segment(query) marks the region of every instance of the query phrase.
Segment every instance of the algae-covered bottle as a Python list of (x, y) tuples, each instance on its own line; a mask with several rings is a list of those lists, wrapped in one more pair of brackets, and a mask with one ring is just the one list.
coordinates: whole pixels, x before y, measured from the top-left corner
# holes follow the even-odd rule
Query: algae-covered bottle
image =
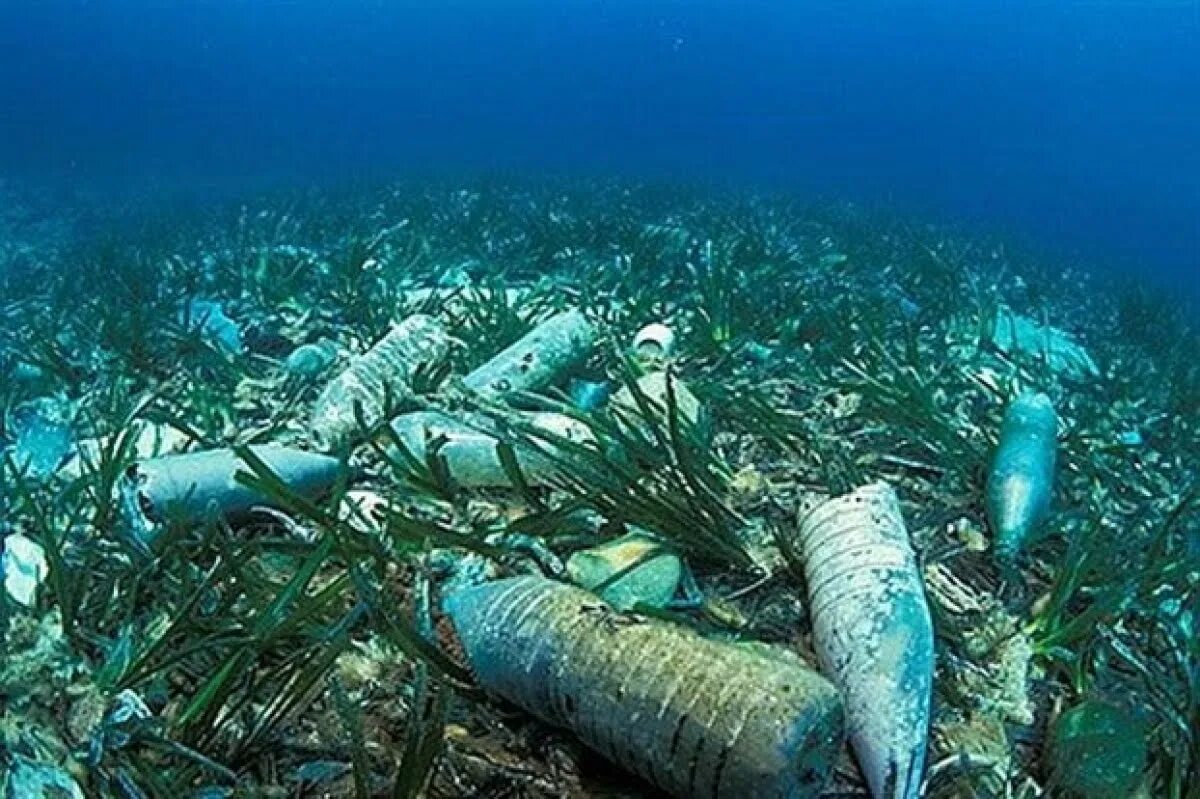
[(537, 391), (553, 383), (563, 372), (587, 358), (595, 343), (597, 330), (582, 311), (576, 309), (555, 315), (541, 323), (523, 337), (465, 376), (463, 382), (469, 389), (500, 399), (522, 391)]
[(365, 353), (354, 358), (346, 369), (329, 383), (316, 402), (311, 420), (310, 435), (312, 442), (323, 450), (333, 450), (343, 445), (353, 437), (359, 427), (354, 408), (356, 404), (360, 405), (364, 423), (369, 425), (380, 421), (385, 413), (384, 402), (389, 395), (394, 403), (409, 396), (411, 379), (419, 366), (441, 362), (448, 355), (451, 339), (438, 320), (426, 315), (416, 314), (408, 317)]
[(1016, 398), (1006, 411), (999, 436), (999, 443), (990, 468), (987, 487), (987, 510), (994, 537), (994, 549), (1001, 564), (1011, 566), (1016, 557), (1046, 516), (1051, 501), (1056, 455), (1057, 433), (1057, 417), (1051, 400), (1043, 393), (1026, 393)]
[(484, 689), (513, 703), (548, 723), (569, 729), (613, 762), (679, 797), (817, 797), (833, 770), (843, 738), (843, 711), (837, 689), (788, 650), (761, 644), (738, 644), (706, 639), (694, 631), (675, 624), (619, 614), (592, 593), (535, 575), (498, 581), (455, 591), (442, 602), (472, 670)]

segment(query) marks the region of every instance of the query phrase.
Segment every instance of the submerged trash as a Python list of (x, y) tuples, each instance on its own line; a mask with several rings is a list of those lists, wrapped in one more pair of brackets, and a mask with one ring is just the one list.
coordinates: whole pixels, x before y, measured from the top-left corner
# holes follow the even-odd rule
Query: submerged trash
[(669, 327), (660, 323), (652, 323), (641, 328), (634, 336), (632, 347), (635, 358), (644, 366), (649, 367), (663, 364), (674, 358), (675, 352), (676, 337), (674, 331)]
[(993, 533), (996, 557), (1003, 564), (1010, 565), (1044, 519), (1049, 509), (1053, 486), (1057, 443), (1057, 419), (1051, 400), (1042, 393), (1025, 393), (1013, 400), (1005, 414), (1000, 433), (998, 446), (992, 460), (987, 483), (986, 506)]
[[(465, 487), (513, 487), (513, 481), (498, 449), (503, 436), (486, 432), (479, 427), (490, 428), (494, 426), (485, 419), (478, 419), (474, 426), (436, 412), (421, 411), (400, 416), (392, 424), (392, 428), (412, 455), (424, 463), (430, 454), (429, 443), (437, 443), (436, 454), (443, 461), (452, 480)], [(590, 428), (585, 424), (563, 414), (545, 412), (527, 414), (528, 424), (552, 436), (552, 440), (536, 442), (549, 453), (555, 450), (554, 437), (566, 438), (580, 443), (593, 440)], [(552, 459), (522, 442), (512, 442), (513, 451), (523, 479), (530, 486), (546, 486), (561, 469)]]
[(810, 600), (814, 642), (823, 671), (839, 686), (846, 701), (848, 735), (872, 794), (876, 798), (914, 799), (919, 795), (929, 726), (934, 657), (932, 625), (921, 579), (894, 490), (881, 481), (861, 487), (848, 494), (805, 507), (800, 513), (797, 537)]
[(44, 550), (39, 544), (19, 533), (15, 533), (0, 539), (0, 575), (5, 591), (14, 601), (26, 607), (35, 605), (37, 590), (46, 577), (49, 570)]
[(567, 392), (573, 406), (579, 410), (592, 411), (604, 406), (612, 395), (613, 385), (607, 381), (591, 381), (574, 378), (569, 381)]
[(410, 383), (419, 366), (440, 363), (449, 353), (450, 339), (441, 323), (429, 316), (416, 314), (408, 317), (365, 353), (354, 358), (346, 369), (329, 383), (317, 400), (311, 417), (310, 438), (319, 449), (330, 451), (346, 444), (359, 430), (354, 408), (359, 405), (365, 424), (370, 425), (383, 419), (385, 396), (397, 403), (410, 395)]
[(843, 729), (841, 701), (834, 687), (789, 651), (761, 644), (732, 644), (705, 639), (689, 628), (617, 613), (591, 593), (534, 575), (465, 588), (448, 596), (443, 603), (473, 672), (483, 687), (552, 725), (568, 728), (605, 756), (678, 797), (816, 797), (826, 782), (839, 753)]
[[(667, 420), (672, 398), (678, 419), (684, 425), (700, 434), (701, 438), (707, 438), (707, 431), (704, 424), (702, 404), (681, 380), (662, 371), (654, 371), (636, 380), (636, 388), (649, 402), (650, 410), (663, 420)], [(614, 408), (619, 408), (630, 414), (640, 415), (639, 401), (627, 384), (613, 396), (611, 404)]]
[(1061, 714), (1053, 724), (1045, 752), (1053, 786), (1065, 790), (1068, 794), (1089, 799), (1122, 799), (1133, 795), (1141, 781), (1146, 767), (1147, 743), (1142, 725), (1125, 711), (1104, 701), (1088, 700)]
[[(138, 421), (133, 423), (132, 442), (127, 445), (134, 459), (148, 459), (184, 450), (194, 440), (188, 434), (171, 425)], [(69, 458), (60, 468), (60, 474), (69, 478), (79, 477), (89, 469), (94, 469), (100, 464), (106, 450), (113, 446), (112, 436), (81, 440)]]
[(218, 349), (231, 354), (239, 354), (244, 349), (240, 327), (225, 314), (220, 302), (202, 299), (192, 299), (182, 315), (184, 323), (195, 327), (200, 331), (201, 335)]
[[(237, 481), (236, 474), (240, 471), (250, 472), (249, 466), (231, 449), (218, 449), (179, 455), (171, 455), (137, 462), (127, 469), (121, 483), (122, 505), (128, 521), (142, 541), (153, 537), (154, 526), (169, 519), (192, 523), (203, 522), (211, 508), (230, 519), (243, 516), (259, 505), (276, 506), (271, 498)], [(331, 488), (340, 471), (340, 462), (335, 458), (281, 446), (253, 446), (250, 450), (294, 492), (306, 496), (318, 496)]]
[(566, 574), (576, 584), (589, 590), (604, 586), (597, 594), (617, 611), (628, 611), (638, 604), (659, 608), (666, 607), (676, 593), (683, 574), (682, 562), (678, 556), (663, 547), (662, 543), (647, 535), (631, 533), (593, 548), (573, 553), (566, 562)]
[(583, 313), (577, 309), (558, 314), (544, 321), (519, 340), (465, 376), (462, 381), (469, 389), (500, 399), (519, 392), (537, 391), (554, 383), (564, 372), (587, 358), (595, 344), (596, 329)]
[(72, 404), (63, 398), (41, 397), (20, 406), (13, 411), (8, 425), (13, 437), (12, 454), (15, 465), (36, 479), (54, 473), (68, 456), (73, 443), (73, 435), (71, 429)]
[(991, 343), (1004, 354), (1016, 353), (1043, 358), (1052, 372), (1065, 374), (1076, 379), (1099, 375), (1099, 368), (1089, 354), (1070, 334), (1053, 327), (1041, 325), (1026, 317), (1015, 314), (1011, 309), (1001, 305), (997, 310), (991, 332)]
[(29, 759), (18, 754), (10, 753), (0, 775), (0, 799), (84, 799), (84, 793), (74, 778), (61, 766)]
[(298, 378), (316, 378), (332, 367), (337, 359), (338, 351), (335, 343), (327, 339), (323, 339), (317, 342), (302, 345), (294, 349), (283, 362), (284, 371), (290, 376)]

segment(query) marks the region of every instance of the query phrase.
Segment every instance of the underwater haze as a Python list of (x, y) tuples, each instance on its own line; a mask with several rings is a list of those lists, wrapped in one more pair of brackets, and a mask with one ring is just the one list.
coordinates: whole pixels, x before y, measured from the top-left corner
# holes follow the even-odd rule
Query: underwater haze
[(237, 1), (16, 1), (0, 16), (0, 173), (131, 190), (235, 190), (259, 183), (436, 173), (612, 174), (763, 186), (861, 203), (884, 203), (911, 213), (1020, 236), (1053, 252), (1200, 291), (1200, 5), (1193, 1), (941, 3), (929, 2), (580, 2)]

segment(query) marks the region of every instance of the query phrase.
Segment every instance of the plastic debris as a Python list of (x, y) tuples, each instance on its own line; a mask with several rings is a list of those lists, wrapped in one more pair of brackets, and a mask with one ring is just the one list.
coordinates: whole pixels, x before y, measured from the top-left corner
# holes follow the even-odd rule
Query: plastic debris
[(385, 412), (385, 397), (399, 403), (410, 395), (410, 383), (419, 366), (440, 363), (449, 353), (451, 340), (441, 323), (429, 316), (416, 314), (406, 318), (368, 351), (352, 360), (347, 368), (326, 387), (315, 404), (310, 427), (310, 438), (318, 448), (329, 451), (349, 443), (359, 430), (354, 408), (360, 406), (364, 423), (371, 425), (381, 420)]
[(613, 385), (607, 381), (592, 381), (573, 378), (568, 383), (568, 395), (573, 406), (579, 410), (588, 411), (596, 410), (604, 406), (609, 400), (613, 391)]
[(843, 496), (805, 504), (800, 513), (797, 538), (809, 593), (814, 642), (823, 671), (838, 685), (845, 697), (849, 738), (874, 798), (913, 799), (919, 796), (926, 751), (934, 664), (932, 625), (921, 579), (895, 492), (889, 485), (880, 482), (863, 486)]
[[(703, 425), (703, 406), (683, 381), (662, 371), (654, 371), (636, 380), (636, 385), (641, 394), (649, 401), (651, 410), (662, 419), (666, 420), (672, 394), (679, 421), (704, 434)], [(624, 387), (614, 395), (611, 403), (613, 407), (620, 408), (631, 414), (641, 414), (637, 400), (628, 386)]]
[(302, 345), (294, 349), (283, 362), (283, 369), (292, 377), (309, 379), (318, 377), (333, 366), (337, 358), (338, 352), (337, 346), (331, 341), (324, 339), (318, 342)]
[(16, 602), (26, 607), (32, 607), (36, 600), (37, 590), (46, 577), (49, 570), (44, 550), (40, 545), (21, 534), (15, 533), (2, 538), (3, 551), (0, 555), (0, 573), (6, 593)]
[(671, 328), (661, 323), (652, 323), (641, 328), (634, 336), (632, 347), (634, 355), (643, 366), (650, 367), (661, 365), (675, 357), (676, 335)]
[(1125, 711), (1105, 702), (1088, 700), (1061, 714), (1052, 726), (1046, 751), (1053, 784), (1070, 795), (1092, 799), (1121, 799), (1132, 796), (1140, 783), (1146, 767), (1147, 745), (1143, 726)]
[(73, 435), (71, 429), (72, 405), (68, 400), (49, 397), (42, 397), (19, 406), (12, 414), (8, 425), (13, 437), (12, 454), (16, 466), (36, 478), (44, 477), (55, 472), (68, 456), (73, 443)]
[[(428, 444), (437, 442), (436, 453), (444, 462), (451, 478), (460, 485), (467, 487), (513, 487), (513, 482), (497, 448), (503, 436), (484, 431), (494, 426), (486, 420), (478, 419), (472, 425), (439, 413), (423, 411), (400, 416), (392, 424), (392, 428), (412, 455), (424, 463), (430, 453)], [(522, 443), (513, 443), (513, 451), (523, 479), (531, 486), (546, 486), (560, 469), (552, 459)], [(550, 434), (582, 443), (594, 439), (587, 425), (563, 414), (545, 412), (528, 414), (526, 418), (531, 425)], [(537, 442), (547, 451), (555, 449), (551, 442)]]
[(403, 293), (405, 305), (414, 309), (434, 306), (453, 313), (460, 312), (469, 307), (476, 297), (493, 302), (501, 295), (506, 305), (511, 308), (518, 306), (530, 292), (529, 287), (510, 287), (503, 289), (502, 294), (486, 286), (471, 286), (469, 276), (466, 283), (459, 285), (449, 284), (432, 287), (407, 288)]
[(504, 398), (516, 393), (538, 391), (554, 383), (566, 371), (587, 358), (595, 344), (596, 329), (583, 313), (577, 309), (558, 314), (544, 321), (519, 340), (464, 377), (463, 383), (472, 390), (491, 397)]
[(121, 749), (129, 745), (143, 729), (147, 728), (154, 717), (152, 712), (140, 695), (130, 689), (124, 689), (113, 697), (101, 721), (91, 732), (88, 743), (89, 763), (98, 764), (106, 751)]
[[(130, 446), (134, 459), (147, 459), (183, 451), (193, 440), (188, 434), (171, 425), (142, 422), (134, 422), (132, 434), (133, 440)], [(112, 437), (107, 437), (85, 439), (80, 442), (59, 471), (63, 477), (77, 477), (98, 466), (106, 449), (112, 445)]]
[[(156, 525), (170, 518), (193, 524), (203, 521), (211, 509), (230, 519), (243, 516), (259, 505), (274, 506), (270, 498), (236, 480), (238, 471), (251, 471), (232, 449), (218, 449), (178, 455), (171, 455), (137, 462), (127, 469), (121, 483), (122, 505), (128, 520), (143, 541), (152, 536)], [(250, 449), (293, 491), (306, 496), (318, 496), (331, 488), (340, 471), (339, 459), (300, 450), (277, 446), (255, 446)]]
[(1051, 371), (1079, 379), (1099, 375), (1100, 370), (1087, 351), (1069, 334), (1051, 326), (1043, 326), (1028, 318), (1017, 314), (1002, 305), (997, 311), (991, 333), (991, 343), (1004, 354), (1019, 353), (1029, 356), (1044, 358)]
[(567, 576), (575, 583), (589, 590), (604, 586), (598, 595), (617, 611), (628, 611), (638, 603), (658, 608), (666, 607), (676, 594), (683, 572), (682, 562), (678, 556), (666, 549), (655, 538), (639, 533), (631, 533), (596, 547), (573, 553), (566, 563)]
[(192, 299), (182, 315), (184, 323), (198, 328), (202, 336), (218, 349), (231, 354), (240, 354), (243, 349), (242, 334), (239, 326), (225, 314), (222, 306), (219, 302), (202, 299)]
[(443, 603), (475, 676), (483, 687), (550, 724), (567, 728), (609, 759), (678, 797), (816, 797), (828, 780), (843, 741), (842, 702), (833, 686), (788, 650), (760, 644), (733, 644), (706, 639), (682, 626), (620, 614), (589, 592), (534, 575), (498, 581), (454, 592)]
[(84, 799), (84, 794), (75, 779), (63, 768), (53, 764), (32, 760), (17, 754), (10, 754), (5, 771), (0, 773), (4, 778), (0, 785), (0, 799)]
[(1057, 418), (1051, 400), (1044, 393), (1025, 393), (1016, 398), (1006, 411), (1000, 433), (998, 446), (992, 460), (987, 484), (986, 505), (993, 534), (996, 557), (1002, 564), (1010, 565), (1045, 518), (1050, 505), (1054, 478), (1057, 441)]
[(1128, 430), (1118, 434), (1116, 438), (1116, 442), (1123, 447), (1134, 448), (1142, 447), (1145, 443), (1145, 439), (1139, 430)]

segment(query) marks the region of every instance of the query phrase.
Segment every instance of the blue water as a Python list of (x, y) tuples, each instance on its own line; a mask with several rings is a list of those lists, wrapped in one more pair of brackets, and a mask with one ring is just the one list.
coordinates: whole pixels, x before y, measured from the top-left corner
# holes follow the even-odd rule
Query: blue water
[(1200, 293), (1200, 2), (1175, 2), (629, 2), (464, 2), (173, 0), (7, 0), (0, 22), (0, 175), (106, 190), (239, 191), (265, 181), (318, 181), (424, 173), (477, 174), (483, 172), (619, 174), (756, 185), (897, 208), (906, 213), (1013, 234), (1065, 259), (1146, 276)]

